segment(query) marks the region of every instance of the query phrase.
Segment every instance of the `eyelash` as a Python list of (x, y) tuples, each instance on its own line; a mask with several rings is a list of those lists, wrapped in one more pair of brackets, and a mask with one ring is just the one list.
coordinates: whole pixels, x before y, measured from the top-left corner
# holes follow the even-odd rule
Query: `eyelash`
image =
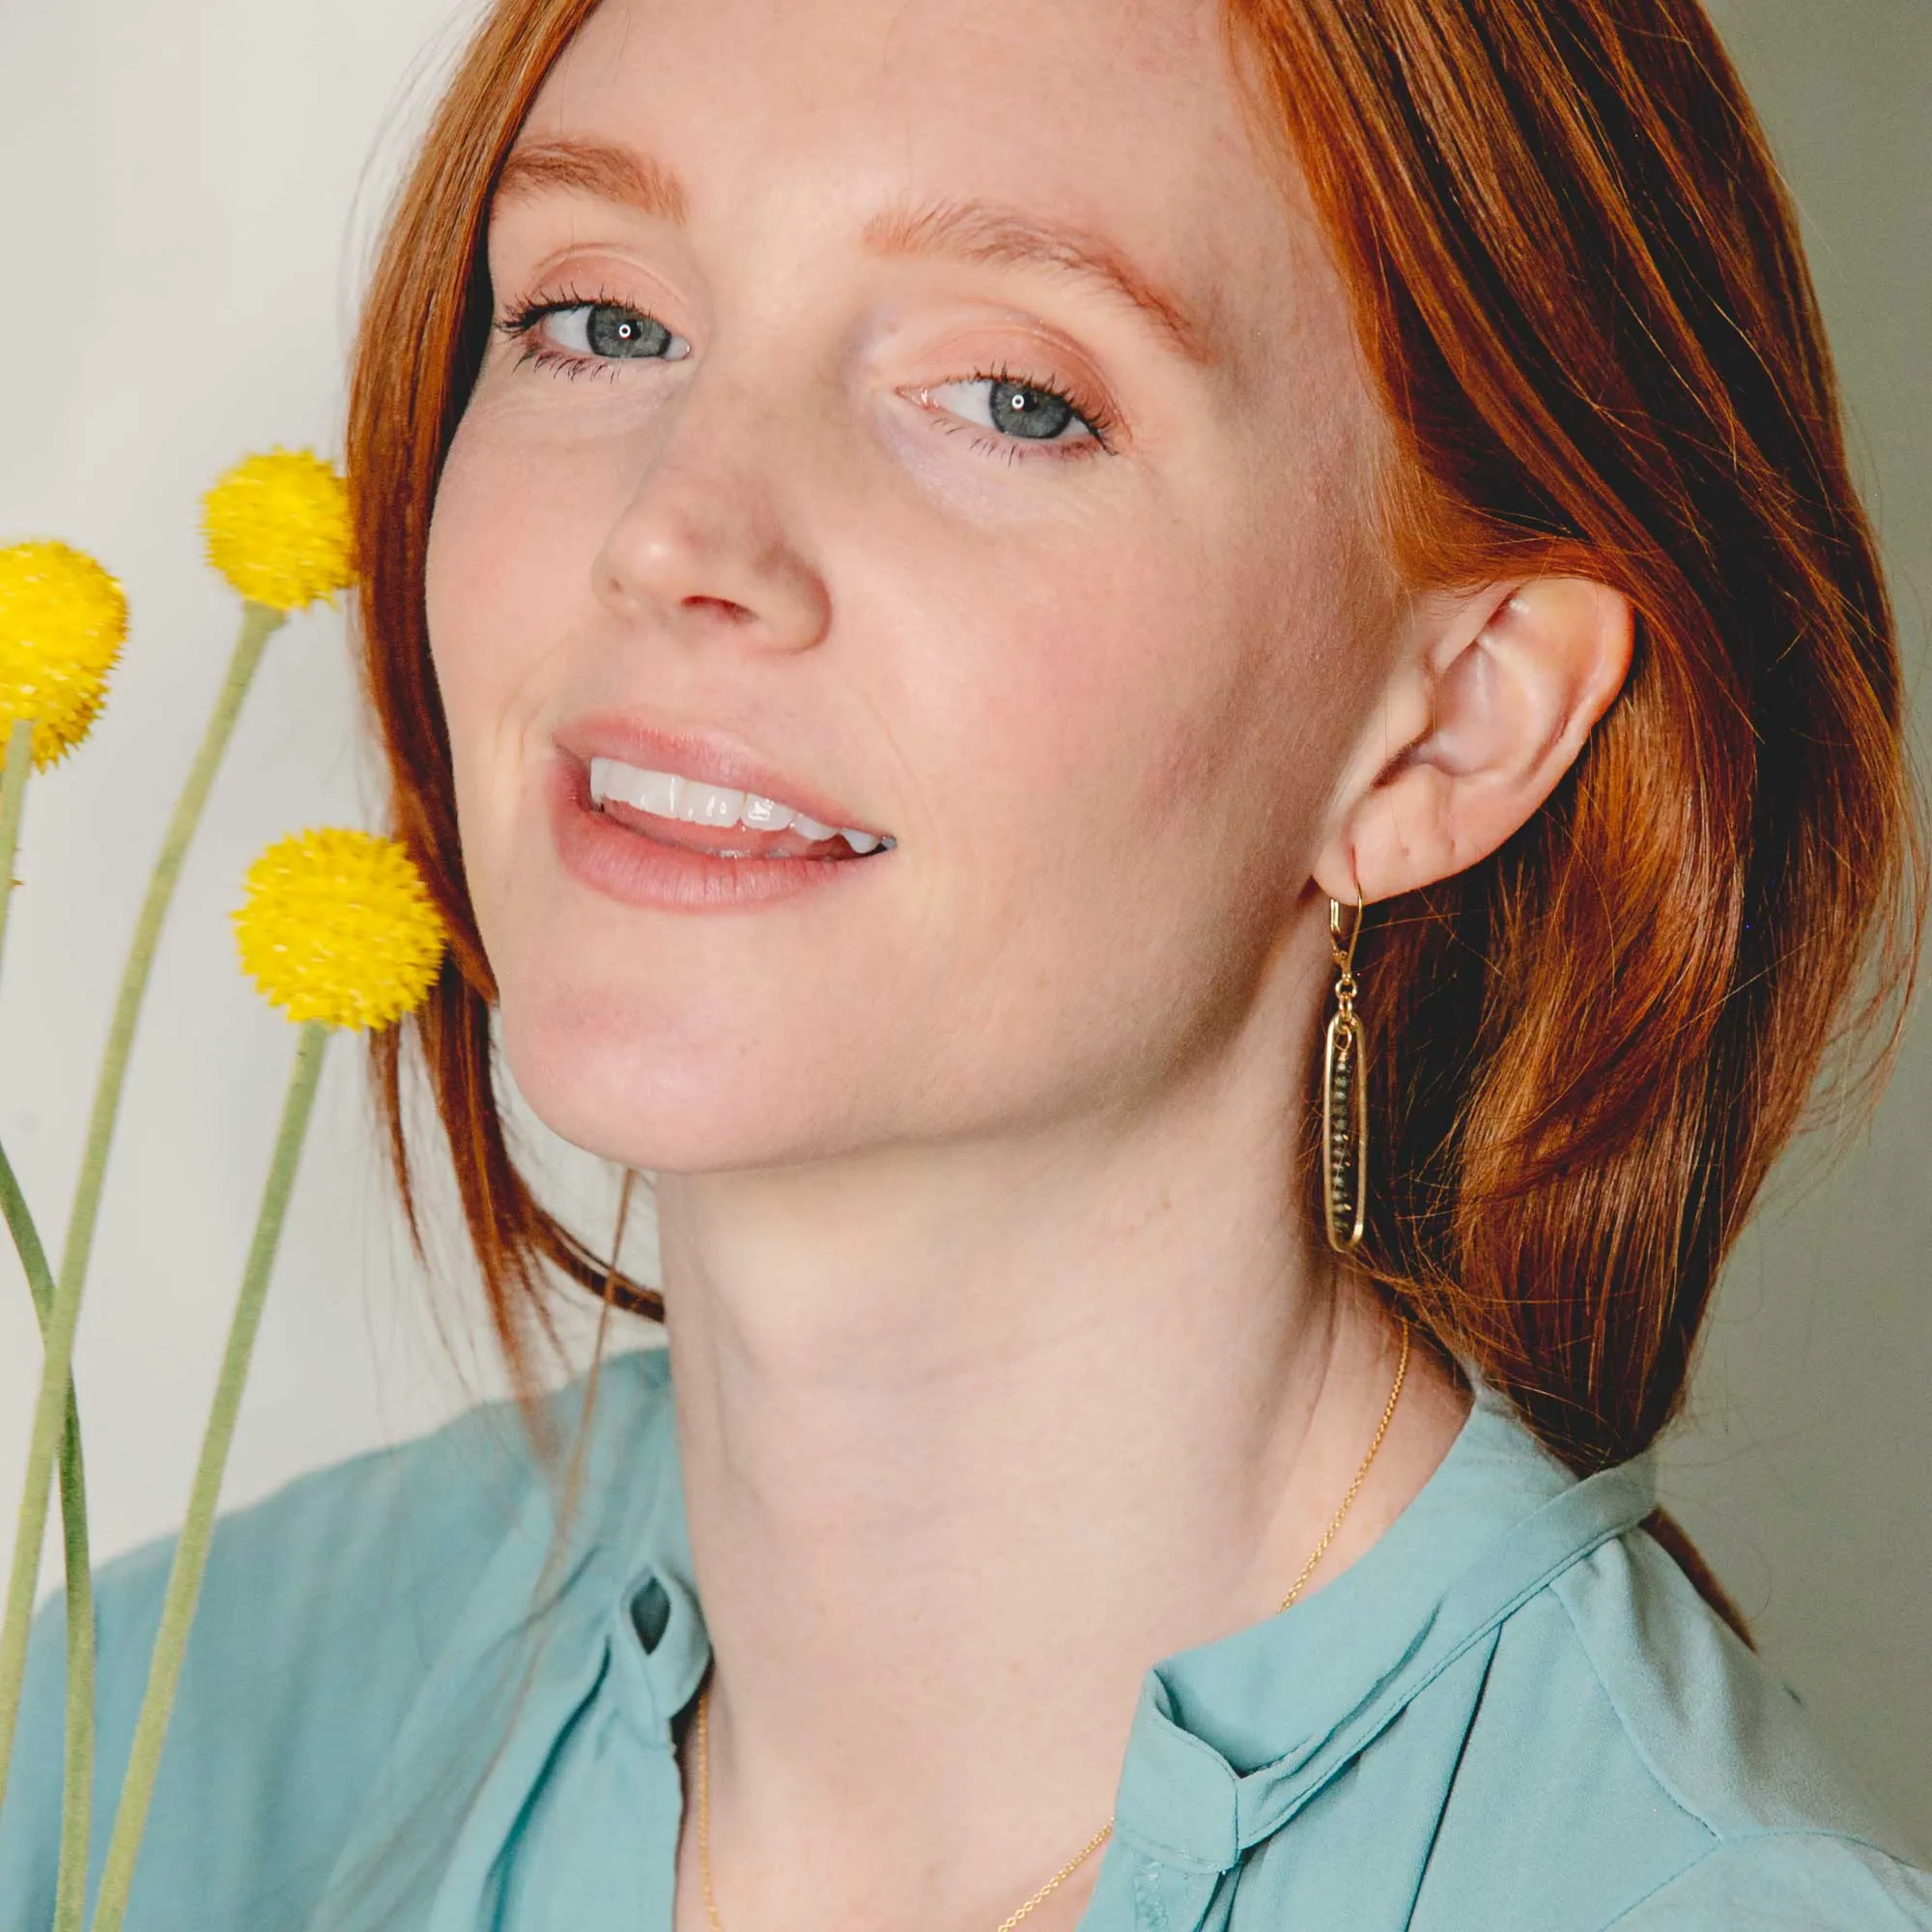
[[(923, 387), (927, 391), (955, 383), (988, 382), (1012, 385), (1064, 402), (1092, 434), (1065, 443), (1042, 441), (1031, 449), (1021, 438), (994, 437), (932, 405), (923, 405), (947, 435), (966, 435), (977, 451), (1011, 463), (1042, 459), (1064, 461), (1112, 451), (1116, 423), (1111, 413), (1072, 383), (1055, 378), (1041, 380), (1001, 364)], [(498, 332), (521, 345), (516, 366), (551, 371), (574, 381), (583, 377), (615, 379), (616, 358), (584, 357), (545, 346), (532, 336), (541, 323), (553, 315), (587, 307), (610, 307), (630, 310), (631, 305), (608, 296), (571, 292), (518, 304), (495, 326)]]
[(549, 316), (585, 307), (628, 307), (606, 296), (566, 292), (557, 297), (520, 303), (495, 326), (499, 333), (520, 344), (516, 366), (551, 370), (575, 380), (587, 374), (594, 378), (601, 374), (613, 378), (617, 367), (615, 359), (582, 357), (546, 347), (531, 338), (535, 329)]

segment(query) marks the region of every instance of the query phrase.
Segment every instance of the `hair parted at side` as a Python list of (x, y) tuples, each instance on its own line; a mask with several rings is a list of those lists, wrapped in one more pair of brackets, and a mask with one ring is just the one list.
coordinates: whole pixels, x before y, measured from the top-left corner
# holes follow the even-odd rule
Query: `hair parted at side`
[[(1484, 1374), (1573, 1466), (1590, 1469), (1642, 1451), (1677, 1407), (1715, 1275), (1833, 1045), (1868, 1038), (1909, 981), (1922, 908), (1922, 839), (1905, 753), (1896, 643), (1871, 535), (1848, 475), (1833, 373), (1790, 208), (1733, 69), (1694, 0), (1228, 0), (1226, 21), (1264, 139), (1301, 171), (1350, 295), (1360, 352), (1392, 431), (1384, 500), (1390, 554), (1410, 585), (1428, 589), (1552, 573), (1592, 577), (1626, 592), (1639, 619), (1632, 676), (1555, 797), (1499, 855), (1437, 888), (1373, 909), (1359, 970), (1376, 1037), (1369, 1267), (1411, 1318)], [(394, 212), (361, 322), (348, 424), (365, 668), (392, 777), (395, 829), (415, 854), (453, 935), (448, 966), (411, 1032), (433, 1089), (498, 1333), (515, 1370), (543, 1313), (546, 1265), (602, 1291), (606, 1266), (539, 1205), (509, 1153), (492, 1067), (492, 980), (463, 884), (446, 733), (429, 661), (423, 584), (432, 500), (492, 323), (483, 243), (493, 185), (540, 84), (596, 0), (497, 0), (450, 86)], [(396, 1035), (372, 1038), (399, 1182), (412, 1201)], [(654, 1293), (618, 1281), (618, 1304), (661, 1314)]]

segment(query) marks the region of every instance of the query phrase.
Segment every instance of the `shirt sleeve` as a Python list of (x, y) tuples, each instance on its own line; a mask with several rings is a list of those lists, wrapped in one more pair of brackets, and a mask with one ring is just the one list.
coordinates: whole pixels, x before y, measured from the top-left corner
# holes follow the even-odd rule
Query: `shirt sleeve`
[(1932, 1932), (1932, 1875), (1860, 1840), (1835, 1833), (1784, 1831), (1726, 1840), (1610, 1923), (1617, 1932)]
[(43, 1606), (35, 1619), (4, 1810), (0, 1808), (0, 1925), (34, 1932), (52, 1923), (61, 1817), (65, 1681), (65, 1601), (58, 1596)]
[[(217, 1523), (133, 1883), (128, 1932), (287, 1932), (302, 1924), (392, 1743), (395, 1726), (498, 1542), (530, 1468), (514, 1410), (479, 1409), (434, 1436), (318, 1471)], [(8, 1793), (0, 1819), (0, 1929), (43, 1932), (52, 1920), (61, 1824), (66, 1681), (64, 1599), (56, 1596), (37, 1616)], [(176, 1546), (171, 1536), (106, 1564), (97, 1577), (96, 1744), (88, 1902), (97, 1890)]]

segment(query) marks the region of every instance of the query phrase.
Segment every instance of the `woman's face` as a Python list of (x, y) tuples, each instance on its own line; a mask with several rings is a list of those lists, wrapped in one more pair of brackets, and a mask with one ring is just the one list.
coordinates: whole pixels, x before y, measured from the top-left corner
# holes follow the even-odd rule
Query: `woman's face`
[[(639, 1167), (681, 1172), (762, 1165), (1023, 1129), (1150, 1105), (1260, 1007), (1289, 930), (1309, 925), (1311, 864), (1342, 764), (1385, 666), (1395, 624), (1366, 530), (1375, 434), (1338, 288), (1311, 228), (1246, 133), (1214, 0), (606, 0), (546, 83), (492, 215), (489, 263), (499, 327), (451, 451), (436, 508), (427, 592), (435, 660), (451, 736), (468, 884), (498, 987), (510, 1068), (536, 1112), (568, 1140)], [(675, 824), (669, 776), (771, 798), (892, 841), (867, 857), (803, 834)], [(673, 839), (805, 859), (679, 857)]]

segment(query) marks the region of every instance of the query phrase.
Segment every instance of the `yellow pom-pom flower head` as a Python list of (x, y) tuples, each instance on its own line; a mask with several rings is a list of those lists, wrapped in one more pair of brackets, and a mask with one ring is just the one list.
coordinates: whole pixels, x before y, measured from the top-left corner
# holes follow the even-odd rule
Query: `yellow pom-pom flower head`
[(203, 525), (209, 560), (245, 600), (287, 613), (345, 589), (354, 580), (353, 542), (349, 497), (345, 480), (332, 467), (311, 452), (276, 450), (249, 457), (226, 472), (205, 496)]
[(242, 967), (263, 994), (293, 1021), (364, 1030), (386, 1028), (418, 1007), (436, 981), (445, 950), (445, 930), (419, 872), (401, 842), (349, 829), (310, 830), (272, 844), (255, 863), (244, 880), (244, 902), (233, 917)]
[(22, 720), (34, 723), (33, 756), (39, 770), (56, 762), (84, 739), (99, 711), (128, 633), (128, 606), (120, 584), (93, 557), (58, 541), (34, 541), (0, 550), (0, 742)]

